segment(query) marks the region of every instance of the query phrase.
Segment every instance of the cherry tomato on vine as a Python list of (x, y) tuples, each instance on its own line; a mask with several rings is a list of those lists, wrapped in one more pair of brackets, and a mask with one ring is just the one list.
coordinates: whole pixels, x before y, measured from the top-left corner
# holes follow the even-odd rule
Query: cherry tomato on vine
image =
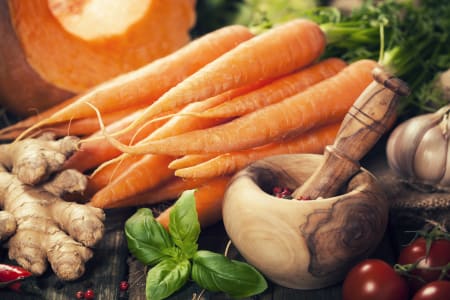
[(440, 280), (436, 281), (433, 281), (425, 285), (415, 293), (413, 298), (411, 299), (414, 300), (446, 300), (450, 298), (450, 281)]
[(357, 264), (350, 270), (345, 279), (342, 288), (342, 299), (345, 300), (407, 300), (409, 295), (408, 286), (405, 279), (396, 272), (393, 267), (384, 261), (379, 259), (366, 259)]
[(444, 278), (440, 278), (441, 274), (439, 267), (444, 267), (450, 263), (450, 240), (442, 239), (432, 240), (430, 246), (429, 251), (427, 256), (427, 240), (423, 237), (419, 237), (401, 250), (398, 260), (398, 264), (402, 265), (415, 264), (417, 261), (417, 266), (408, 273), (413, 276), (408, 276), (408, 283), (412, 291), (416, 291), (427, 283), (441, 279), (450, 280), (450, 274), (447, 274)]

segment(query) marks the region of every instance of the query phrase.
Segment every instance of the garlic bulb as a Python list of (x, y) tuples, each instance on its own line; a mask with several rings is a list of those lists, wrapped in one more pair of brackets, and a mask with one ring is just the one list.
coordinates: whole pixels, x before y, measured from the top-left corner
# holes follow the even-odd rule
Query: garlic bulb
[(388, 138), (387, 147), (387, 160), (390, 168), (398, 175), (414, 185), (423, 186), (430, 186), (437, 189), (450, 190), (450, 150), (449, 146), (450, 123), (449, 119), (450, 111), (450, 104), (433, 113), (425, 114), (413, 117), (397, 126)]

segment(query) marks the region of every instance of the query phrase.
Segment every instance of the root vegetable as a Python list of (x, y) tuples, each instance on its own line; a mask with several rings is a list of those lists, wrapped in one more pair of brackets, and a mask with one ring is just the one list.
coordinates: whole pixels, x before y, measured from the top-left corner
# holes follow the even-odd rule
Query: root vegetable
[[(233, 174), (247, 166), (254, 161), (270, 156), (280, 154), (307, 153), (322, 153), (327, 145), (332, 144), (335, 138), (341, 122), (338, 122), (333, 124), (314, 129), (299, 136), (288, 140), (269, 144), (263, 146), (220, 154), (203, 162), (187, 167), (175, 170), (174, 175), (184, 178), (213, 178)], [(207, 158), (210, 154), (204, 154)]]
[[(169, 156), (161, 155), (130, 155), (125, 153), (100, 165), (90, 177), (88, 188), (88, 193), (96, 192), (91, 200), (91, 204), (97, 207), (104, 208), (112, 206), (117, 202), (134, 196), (148, 189), (157, 184), (164, 182), (173, 172), (167, 166), (174, 158)], [(226, 92), (202, 101), (196, 102), (189, 104), (180, 111), (180, 115), (176, 115), (167, 122), (148, 135), (145, 140), (154, 140), (191, 131), (197, 129), (207, 128), (223, 121), (221, 118), (198, 118), (190, 115), (190, 113), (197, 113), (220, 104), (234, 97), (257, 88), (264, 83), (262, 81), (239, 88), (230, 90)], [(86, 145), (85, 141), (82, 145)]]
[[(80, 95), (74, 99), (66, 100), (67, 105), (61, 105), (61, 109), (51, 109), (51, 113), (44, 112), (46, 118), (28, 118), (22, 122), (21, 126), (28, 125), (18, 138), (22, 138), (37, 129), (57, 123), (95, 116), (94, 106), (102, 115), (134, 106), (148, 106), (170, 89), (201, 68), (243, 42), (254, 36), (247, 27), (236, 25), (231, 25), (217, 30), (196, 39), (180, 49), (160, 59), (154, 61), (134, 71), (116, 77)], [(31, 122), (26, 121), (31, 119)]]
[(372, 60), (360, 60), (349, 65), (337, 74), (314, 85), (304, 91), (226, 123), (200, 130), (195, 130), (161, 139), (155, 140), (146, 140), (138, 144), (129, 146), (119, 143), (114, 138), (108, 138), (113, 145), (124, 152), (132, 154), (152, 153), (177, 156), (187, 154), (228, 152), (260, 146), (303, 133), (313, 128), (327, 124), (340, 121), (360, 94), (369, 84), (371, 80), (371, 70), (378, 64)]
[[(79, 278), (85, 271), (85, 262), (91, 258), (93, 254), (91, 248), (102, 238), (104, 228), (103, 224), (104, 214), (102, 210), (88, 205), (65, 201), (61, 198), (65, 192), (73, 193), (81, 192), (86, 188), (87, 181), (85, 176), (74, 170), (59, 171), (67, 156), (74, 152), (79, 139), (71, 137), (56, 140), (50, 135), (45, 135), (37, 139), (27, 139), (11, 144), (4, 144), (0, 146), (0, 206), (3, 210), (2, 214), (14, 219), (17, 227), (8, 241), (10, 259), (14, 259), (22, 266), (34, 274), (39, 275), (45, 271), (49, 262), (58, 277), (63, 280), (73, 280)], [(5, 232), (0, 232), (2, 238)]]
[(104, 208), (115, 203), (142, 192), (150, 188), (155, 187), (164, 182), (172, 177), (173, 171), (168, 168), (168, 164), (173, 160), (174, 157), (162, 155), (145, 155), (136, 162), (132, 163), (127, 169), (122, 172), (117, 172), (117, 176), (101, 189), (94, 194), (90, 200), (90, 204), (95, 207)]
[(196, 189), (211, 180), (207, 179), (184, 179), (179, 177), (173, 176), (173, 178), (158, 186), (137, 195), (132, 196), (119, 202), (114, 203), (107, 208), (149, 205), (160, 203), (171, 200), (178, 199), (183, 192), (187, 190)]
[(3, 45), (0, 49), (0, 65), (4, 66), (0, 71), (0, 94), (1, 104), (5, 106), (12, 112), (19, 115), (28, 115), (35, 110), (40, 111), (111, 78), (138, 68), (154, 60), (167, 55), (184, 45), (190, 40), (189, 32), (195, 21), (195, 0), (148, 0), (116, 1), (113, 5), (107, 1), (91, 0), (79, 1), (49, 0), (24, 1), (18, 0), (1, 0), (0, 5), (0, 30)]
[(0, 241), (5, 239), (9, 237), (15, 232), (16, 228), (16, 222), (14, 217), (11, 213), (4, 211), (0, 211)]
[(260, 109), (271, 104), (279, 102), (288, 97), (298, 93), (319, 82), (336, 74), (343, 69), (346, 65), (344, 61), (338, 58), (329, 58), (310, 66), (301, 69), (295, 72), (279, 78), (261, 88), (234, 98), (234, 99), (200, 113), (199, 116), (213, 118), (238, 117)]
[(326, 42), (324, 35), (316, 23), (307, 20), (299, 19), (282, 24), (240, 44), (187, 78), (166, 93), (146, 109), (143, 115), (129, 126), (127, 130), (138, 127), (150, 120), (161, 113), (215, 96), (224, 92), (263, 80), (270, 80), (285, 75), (310, 64), (317, 60), (324, 51)]

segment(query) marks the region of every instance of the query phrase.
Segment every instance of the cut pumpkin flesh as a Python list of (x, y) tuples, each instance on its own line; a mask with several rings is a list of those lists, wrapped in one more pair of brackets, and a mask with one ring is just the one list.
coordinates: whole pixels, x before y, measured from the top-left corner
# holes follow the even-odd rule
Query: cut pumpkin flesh
[(111, 78), (138, 68), (154, 60), (172, 52), (184, 45), (190, 40), (189, 31), (195, 23), (195, 0), (133, 0), (121, 1), (99, 0), (35, 0), (31, 1), (15, 0), (0, 0), (0, 32), (7, 42), (0, 45), (0, 80), (0, 103), (17, 115), (27, 115), (36, 110), (40, 111)]

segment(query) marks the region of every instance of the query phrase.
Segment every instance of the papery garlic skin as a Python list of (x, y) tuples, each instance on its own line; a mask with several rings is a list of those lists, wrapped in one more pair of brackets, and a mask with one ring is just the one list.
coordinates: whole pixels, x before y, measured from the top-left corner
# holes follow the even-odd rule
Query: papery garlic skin
[(414, 117), (398, 125), (393, 131), (388, 139), (386, 150), (387, 159), (389, 167), (399, 176), (413, 184), (426, 185), (439, 189), (450, 190), (450, 149), (449, 140), (450, 126), (449, 122), (450, 108), (450, 104), (433, 113), (427, 114)]

